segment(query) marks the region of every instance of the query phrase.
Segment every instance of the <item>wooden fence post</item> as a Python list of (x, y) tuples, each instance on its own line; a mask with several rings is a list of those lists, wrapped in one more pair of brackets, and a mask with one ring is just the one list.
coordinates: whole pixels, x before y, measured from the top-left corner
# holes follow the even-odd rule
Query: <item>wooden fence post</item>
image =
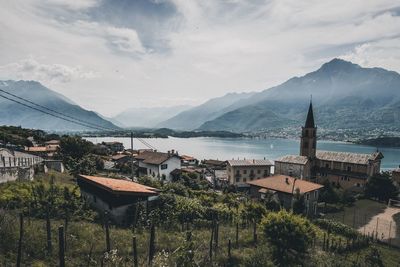
[(149, 255), (148, 262), (151, 267), (151, 265), (154, 255), (155, 251), (155, 228), (154, 224), (151, 224), (150, 234), (149, 251)]
[(47, 208), (46, 217), (46, 224), (47, 242), (47, 250), (48, 254), (51, 254), (52, 252), (52, 243), (51, 230), (51, 226), (49, 210), (48, 209), (50, 208)]
[(211, 228), (211, 236), (210, 240), (209, 253), (210, 262), (212, 263), (213, 248), (214, 232), (214, 223)]
[(64, 240), (64, 227), (62, 226), (60, 226), (58, 230), (59, 236), (59, 266), (61, 267), (65, 267), (65, 253)]
[(22, 253), (22, 249), (23, 233), (24, 229), (23, 228), (23, 214), (21, 213), (19, 217), (20, 221), (19, 238), (18, 245), (18, 249), (17, 262), (16, 266), (19, 267), (21, 266)]
[(256, 246), (257, 244), (257, 225), (256, 221), (254, 221), (253, 228), (253, 241)]
[(105, 226), (106, 242), (106, 249), (108, 253), (111, 249), (110, 238), (109, 228), (108, 213), (105, 213)]
[(133, 248), (133, 265), (134, 267), (138, 267), (138, 261), (137, 248), (137, 244), (136, 235), (135, 237), (134, 235), (132, 244)]

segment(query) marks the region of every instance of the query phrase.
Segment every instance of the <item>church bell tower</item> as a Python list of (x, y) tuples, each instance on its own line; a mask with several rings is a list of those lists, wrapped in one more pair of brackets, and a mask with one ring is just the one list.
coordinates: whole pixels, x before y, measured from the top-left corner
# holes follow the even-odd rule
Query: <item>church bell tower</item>
[(316, 156), (316, 151), (317, 129), (315, 126), (313, 112), (312, 102), (310, 102), (306, 122), (304, 127), (302, 127), (301, 141), (300, 148), (300, 154), (301, 156), (305, 156), (313, 160)]

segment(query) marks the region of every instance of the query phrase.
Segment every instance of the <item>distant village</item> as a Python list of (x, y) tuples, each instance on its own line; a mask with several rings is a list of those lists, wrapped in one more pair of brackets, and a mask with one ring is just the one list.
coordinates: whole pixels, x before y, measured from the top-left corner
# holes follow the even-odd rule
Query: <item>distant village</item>
[[(121, 142), (105, 142), (94, 145), (93, 152), (101, 158), (102, 165), (96, 176), (78, 175), (77, 180), (79, 185), (87, 200), (98, 208), (116, 216), (121, 216), (121, 211), (139, 199), (144, 199), (149, 196), (157, 195), (157, 190), (137, 186), (138, 177), (145, 176), (164, 183), (179, 181), (183, 176), (201, 180), (214, 190), (228, 190), (247, 193), (253, 199), (264, 199), (268, 195), (272, 195), (281, 206), (290, 209), (292, 205), (295, 194), (301, 194), (305, 198), (304, 214), (315, 217), (318, 213), (318, 205), (319, 193), (326, 182), (333, 186), (346, 190), (355, 194), (363, 191), (369, 178), (379, 174), (382, 159), (384, 155), (379, 151), (369, 154), (360, 154), (344, 152), (323, 151), (317, 150), (317, 129), (315, 125), (312, 103), (310, 104), (306, 120), (301, 132), (300, 155), (287, 155), (277, 159), (234, 159), (230, 160), (198, 159), (175, 150), (161, 152), (154, 149), (144, 149), (134, 150), (125, 148)], [(35, 139), (30, 138), (33, 146), (24, 148), (21, 152), (11, 146), (0, 148), (0, 182), (19, 180), (33, 180), (35, 172), (47, 172), (51, 170), (62, 173), (66, 171), (65, 162), (59, 155), (60, 147), (60, 140), (50, 140), (38, 145)], [(392, 178), (398, 186), (400, 182), (400, 168), (392, 171)], [(121, 202), (117, 201), (122, 193), (128, 198)]]

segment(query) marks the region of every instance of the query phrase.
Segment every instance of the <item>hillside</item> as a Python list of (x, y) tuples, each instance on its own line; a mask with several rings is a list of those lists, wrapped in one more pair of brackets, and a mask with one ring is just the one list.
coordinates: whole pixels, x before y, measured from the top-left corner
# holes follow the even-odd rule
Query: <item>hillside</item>
[[(400, 128), (400, 77), (398, 73), (380, 68), (363, 68), (353, 63), (338, 59), (334, 59), (324, 64), (321, 68), (302, 77), (295, 77), (278, 86), (265, 90), (237, 103), (241, 107), (222, 114), (218, 117), (210, 120), (200, 126), (200, 130), (229, 130), (238, 132), (249, 131), (257, 131), (279, 127), (290, 121), (295, 125), (303, 124), (311, 94), (314, 102), (316, 121), (319, 127), (330, 129), (369, 129), (391, 127)], [(263, 113), (264, 115), (262, 122), (258, 119)], [(279, 117), (281, 120), (279, 125), (275, 123)], [(250, 124), (249, 121), (257, 121)]]
[(236, 108), (235, 103), (241, 100), (247, 99), (247, 98), (252, 96), (254, 93), (230, 93), (221, 97), (215, 98), (209, 100), (203, 104), (185, 111), (184, 111), (169, 119), (156, 125), (156, 127), (165, 128), (177, 129), (182, 130), (193, 130), (199, 127), (204, 123), (209, 120), (215, 119), (221, 115), (232, 110)]
[(123, 125), (127, 127), (145, 127), (149, 128), (153, 127), (162, 122), (173, 117), (181, 112), (190, 108), (190, 106), (181, 105), (183, 106), (162, 107), (136, 108), (131, 108), (124, 111), (116, 115), (112, 119), (119, 122)]
[[(64, 96), (53, 91), (34, 81), (0, 81), (0, 89), (29, 100), (35, 103), (57, 111), (72, 117), (104, 127), (113, 128), (118, 128), (117, 126), (99, 116), (99, 115), (92, 111), (85, 110)], [(39, 129), (51, 131), (79, 131), (94, 130), (89, 128), (56, 118), (52, 116), (36, 111), (4, 98), (0, 97), (0, 125), (12, 125), (27, 128)], [(0, 94), (12, 98), (4, 93), (0, 91)]]

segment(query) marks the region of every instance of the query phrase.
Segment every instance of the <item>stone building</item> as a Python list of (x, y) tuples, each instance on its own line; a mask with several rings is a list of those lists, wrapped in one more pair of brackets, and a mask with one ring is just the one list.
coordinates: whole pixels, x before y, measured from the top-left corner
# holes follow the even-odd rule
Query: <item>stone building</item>
[(317, 214), (317, 207), (319, 191), (323, 186), (318, 184), (284, 175), (276, 175), (274, 176), (247, 182), (250, 187), (250, 193), (251, 197), (259, 199), (265, 198), (266, 194), (271, 194), (273, 198), (285, 208), (288, 209), (292, 208), (295, 198), (294, 198), (297, 192), (304, 196), (304, 202), (305, 206), (304, 215), (312, 216)]
[(300, 147), (300, 155), (291, 155), (285, 156), (275, 161), (275, 174), (281, 174), (322, 183), (326, 180), (330, 181), (334, 185), (355, 191), (360, 191), (365, 185), (368, 178), (381, 172), (380, 167), (383, 154), (377, 151), (369, 154), (329, 151), (323, 151), (317, 150), (317, 128), (315, 125), (312, 103), (310, 103), (305, 125), (302, 129)]
[(253, 159), (251, 160), (228, 160), (226, 169), (227, 171), (227, 175), (229, 183), (235, 185), (239, 187), (248, 187), (246, 182), (270, 176), (271, 174), (271, 167), (273, 166), (273, 162), (269, 160), (257, 160)]

